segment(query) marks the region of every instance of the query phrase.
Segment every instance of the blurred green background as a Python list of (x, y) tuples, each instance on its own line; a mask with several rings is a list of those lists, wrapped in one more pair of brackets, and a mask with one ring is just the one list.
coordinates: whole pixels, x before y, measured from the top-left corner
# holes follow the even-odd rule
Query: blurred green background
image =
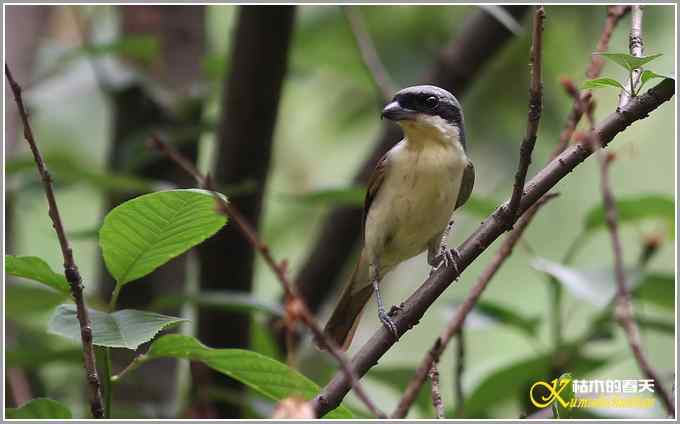
[[(272, 159), (260, 232), (278, 259), (287, 259), (293, 276), (305, 260), (332, 201), (309, 202), (297, 196), (320, 190), (350, 187), (353, 175), (369, 152), (380, 127), (380, 101), (339, 6), (299, 6), (274, 136)], [(92, 45), (110, 46), (90, 55), (83, 51), (73, 11), (65, 5), (51, 8), (29, 75), (14, 75), (25, 86), (34, 129), (55, 179), (59, 203), (89, 295), (97, 296), (100, 256), (95, 233), (106, 210), (108, 193), (129, 183), (112, 179), (106, 169), (112, 134), (112, 103), (98, 84), (93, 66), (115, 87), (126, 85), (133, 64), (119, 56), (154, 57), (154, 46), (110, 47), (114, 41), (122, 39), (118, 6), (79, 7), (75, 13), (88, 28)], [(562, 194), (540, 211), (524, 238), (481, 298), (502, 307), (535, 324), (536, 335), (480, 312), (468, 320), (465, 333), (466, 347), (463, 387), (466, 397), (472, 395), (489, 375), (552, 352), (550, 281), (530, 265), (538, 257), (558, 262), (583, 228), (587, 211), (601, 203), (597, 162), (590, 159), (555, 187)], [(526, 123), (530, 21), (527, 13), (520, 32), (486, 64), (462, 98), (469, 153), (476, 167), (475, 196), (499, 203), (509, 195)], [(73, 383), (83, 378), (76, 344), (44, 333), (54, 303), (18, 289), (30, 284), (19, 280), (15, 286), (7, 286), (8, 364), (35, 370), (40, 394), (69, 403), (78, 417), (88, 415), (81, 386)], [(541, 169), (557, 142), (571, 104), (558, 81), (564, 75), (580, 85), (606, 16), (605, 6), (546, 6), (544, 53), (544, 108), (530, 175)], [(399, 87), (412, 85), (478, 6), (367, 6), (359, 8), (386, 69)], [(618, 157), (611, 169), (612, 187), (617, 198), (658, 195), (674, 200), (675, 98), (616, 138), (609, 149)], [(387, 353), (364, 383), (384, 410), (392, 411), (401, 393), (389, 380), (405, 381), (436, 337), (497, 249), (498, 242), (468, 268), (461, 278), (440, 297), (421, 322)], [(7, 198), (12, 200), (13, 216), (6, 230), (7, 253), (43, 257), (56, 271), (62, 266), (58, 244), (46, 212), (46, 201), (22, 140), (6, 154)], [(208, 171), (214, 152), (215, 129), (236, 17), (235, 6), (206, 6), (205, 11), (206, 50), (202, 62), (202, 77), (194, 95), (203, 105), (199, 165)], [(674, 277), (674, 241), (667, 221), (650, 219), (621, 226), (625, 263), (635, 265), (646, 238), (660, 234), (663, 242), (646, 269)], [(669, 389), (674, 379), (674, 308), (638, 300), (637, 310), (668, 325), (664, 331), (643, 328), (643, 347)], [(664, 53), (649, 67), (661, 75), (675, 74), (674, 6), (645, 6), (643, 33), (647, 54)], [(618, 379), (642, 378), (621, 331), (615, 325), (612, 338), (582, 345), (582, 354), (608, 359), (605, 364), (578, 378)], [(466, 411), (469, 417), (516, 418), (528, 412), (523, 375), (510, 373), (489, 383), (499, 390), (484, 401), (482, 410)], [(386, 305), (399, 304), (423, 281), (429, 271), (423, 255), (403, 264), (383, 282)], [(592, 299), (579, 298), (567, 287), (563, 295), (563, 340), (575, 340), (603, 307)], [(612, 255), (607, 231), (592, 232), (572, 263), (579, 270), (611, 270)], [(296, 358), (301, 371), (324, 386), (336, 365), (316, 351), (306, 337)], [(272, 273), (257, 259), (252, 293), (261, 301), (278, 302), (282, 291)], [(118, 413), (129, 418), (181, 414), (178, 400), (170, 406), (147, 398)], [(453, 409), (454, 340), (440, 363), (442, 393), (447, 410)], [(450, 244), (457, 245), (475, 229), (482, 217), (460, 210)], [(350, 352), (358, 350), (379, 325), (370, 302)], [(612, 88), (595, 91), (597, 120), (614, 111), (619, 94)], [(609, 51), (627, 52), (630, 17), (624, 18), (613, 34)], [(661, 406), (648, 410), (592, 411), (602, 417), (663, 417)], [(602, 75), (623, 80), (624, 70), (608, 62)], [(191, 253), (188, 286), (196, 286), (195, 259)], [(427, 408), (413, 408), (410, 417), (429, 418)], [(600, 288), (615, 281), (610, 277), (590, 282)], [(40, 358), (43, 348), (67, 353)], [(674, 285), (664, 287), (664, 295), (674, 297)], [(363, 408), (350, 394), (350, 404)], [(191, 325), (185, 325), (181, 331), (191, 333)], [(258, 416), (266, 407), (248, 413)], [(188, 380), (185, 365), (179, 371)], [(323, 308), (322, 321), (331, 305)], [(152, 81), (144, 86), (153, 91)]]

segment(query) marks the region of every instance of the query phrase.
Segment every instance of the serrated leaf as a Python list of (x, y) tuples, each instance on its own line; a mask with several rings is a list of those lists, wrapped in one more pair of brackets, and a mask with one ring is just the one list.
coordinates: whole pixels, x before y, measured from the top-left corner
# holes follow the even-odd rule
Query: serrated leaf
[(72, 414), (68, 407), (57, 401), (47, 398), (36, 398), (29, 401), (17, 408), (5, 408), (6, 418), (11, 419), (72, 419)]
[(210, 191), (200, 190), (170, 190), (143, 195), (119, 205), (106, 215), (100, 234), (100, 243), (107, 268), (120, 286), (151, 273), (155, 269), (216, 233), (226, 222), (226, 217), (217, 211), (214, 195)]
[(5, 270), (7, 274), (17, 277), (26, 278), (43, 284), (62, 293), (66, 294), (70, 294), (70, 286), (63, 274), (59, 274), (53, 271), (47, 263), (43, 259), (33, 256), (21, 256), (5, 255)]
[(642, 90), (642, 89), (647, 82), (652, 79), (659, 78), (667, 78), (666, 76), (658, 74), (650, 70), (647, 70), (643, 71), (640, 77), (640, 85), (638, 90)]
[(605, 57), (610, 60), (618, 64), (624, 68), (630, 71), (639, 68), (657, 58), (662, 56), (662, 53), (648, 56), (640, 57), (636, 57), (632, 55), (625, 53), (594, 53)]
[[(409, 383), (415, 374), (415, 368), (411, 367), (374, 367), (368, 372), (367, 377), (382, 383), (399, 394), (403, 394)], [(421, 388), (414, 402), (414, 406), (418, 409), (419, 414), (423, 417), (429, 417), (433, 416), (435, 412), (432, 404), (431, 393), (431, 383), (428, 378)]]
[[(152, 339), (162, 329), (187, 321), (186, 319), (158, 314), (151, 312), (132, 310), (121, 310), (111, 313), (88, 309), (92, 329), (93, 345), (117, 348), (126, 348), (134, 350), (140, 345)], [(48, 324), (48, 332), (80, 342), (81, 336), (79, 322), (77, 318), (75, 305), (58, 305)]]
[(610, 78), (599, 78), (585, 81), (582, 87), (584, 89), (593, 89), (605, 87), (610, 86), (616, 87), (621, 89), (625, 89), (624, 88), (621, 83), (614, 79)]
[[(252, 351), (240, 349), (216, 349), (205, 346), (193, 337), (181, 335), (171, 334), (161, 337), (153, 342), (143, 361), (161, 358), (179, 358), (202, 362), (213, 369), (239, 381), (267, 397), (276, 400), (280, 400), (295, 395), (301, 396), (306, 399), (312, 399), (320, 390), (319, 386), (295, 370), (280, 362), (268, 357)], [(352, 418), (351, 413), (342, 405), (325, 416), (329, 418)]]
[[(617, 198), (616, 203), (619, 224), (626, 223), (636, 222), (647, 219), (651, 219), (662, 220), (667, 226), (669, 238), (674, 239), (675, 200), (671, 197), (662, 195), (644, 195), (639, 197)], [(584, 226), (587, 231), (593, 231), (606, 228), (605, 214), (603, 206), (601, 204), (592, 208), (587, 212)]]
[[(599, 307), (603, 307), (609, 304), (616, 294), (617, 286), (613, 268), (609, 267), (598, 269), (592, 269), (584, 270), (565, 265), (542, 258), (536, 258), (531, 262), (531, 266), (538, 271), (544, 272), (554, 277), (569, 290), (571, 294), (580, 299)], [(637, 287), (641, 280), (641, 274), (638, 270), (630, 269), (625, 270), (627, 287)]]

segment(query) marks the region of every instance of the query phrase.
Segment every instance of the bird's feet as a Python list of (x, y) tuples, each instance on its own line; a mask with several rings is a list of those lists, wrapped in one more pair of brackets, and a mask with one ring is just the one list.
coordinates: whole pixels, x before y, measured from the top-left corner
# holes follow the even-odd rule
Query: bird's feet
[(430, 276), (436, 271), (443, 267), (447, 267), (450, 265), (452, 265), (456, 273), (456, 279), (458, 279), (460, 272), (458, 265), (458, 263), (460, 260), (460, 256), (456, 248), (450, 249), (449, 250), (447, 246), (443, 246), (440, 248), (440, 252), (436, 259), (438, 265), (431, 267)]
[(392, 319), (387, 314), (384, 309), (379, 309), (378, 314), (379, 319), (383, 325), (391, 332), (395, 339), (396, 340), (400, 339), (396, 325)]

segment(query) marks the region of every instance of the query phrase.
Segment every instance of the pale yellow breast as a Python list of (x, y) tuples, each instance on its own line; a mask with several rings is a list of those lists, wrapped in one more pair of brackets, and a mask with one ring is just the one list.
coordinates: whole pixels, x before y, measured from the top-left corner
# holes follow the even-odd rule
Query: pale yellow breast
[(390, 152), (389, 163), (381, 190), (372, 205), (366, 223), (365, 246), (368, 253), (380, 258), (380, 267), (386, 272), (401, 262), (420, 253), (427, 248), (428, 242), (444, 230), (452, 214), (457, 199), (466, 160), (465, 154), (462, 149), (455, 145), (433, 145), (417, 148), (410, 148), (403, 142)]

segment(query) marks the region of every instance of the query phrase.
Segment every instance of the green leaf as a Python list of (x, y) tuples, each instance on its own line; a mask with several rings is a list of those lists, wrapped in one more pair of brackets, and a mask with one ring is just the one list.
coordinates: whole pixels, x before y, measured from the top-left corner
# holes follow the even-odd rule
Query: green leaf
[(159, 54), (160, 46), (158, 39), (156, 37), (148, 35), (130, 35), (108, 43), (96, 44), (91, 46), (83, 47), (83, 51), (95, 56), (109, 54), (117, 54), (128, 58), (147, 62), (151, 62)]
[(70, 300), (70, 294), (62, 292), (57, 292), (40, 285), (18, 284), (11, 283), (6, 285), (6, 300), (5, 304), (7, 317), (17, 320), (21, 320), (35, 318), (37, 315), (52, 311), (56, 306)]
[(43, 259), (33, 256), (21, 256), (5, 255), (5, 270), (7, 274), (12, 276), (30, 279), (39, 282), (60, 292), (66, 294), (70, 294), (70, 286), (63, 274), (59, 274), (53, 271), (47, 263)]
[[(674, 239), (675, 202), (673, 197), (662, 195), (644, 195), (639, 197), (617, 198), (616, 203), (619, 223), (629, 223), (636, 222), (647, 219), (654, 219), (663, 221), (667, 226), (669, 238)], [(594, 231), (600, 229), (606, 228), (606, 224), (604, 210), (602, 204), (590, 209), (586, 215), (584, 226), (587, 231)]]
[(100, 232), (100, 243), (107, 268), (120, 286), (151, 273), (155, 269), (216, 233), (226, 222), (226, 217), (217, 211), (214, 195), (210, 191), (198, 190), (170, 190), (143, 195), (117, 206), (106, 216)]
[[(616, 294), (617, 286), (613, 268), (609, 267), (584, 270), (573, 267), (567, 266), (540, 257), (534, 259), (531, 263), (532, 268), (545, 273), (557, 279), (557, 281), (565, 286), (569, 292), (577, 298), (584, 300), (598, 307), (603, 307), (609, 304)], [(641, 281), (641, 274), (638, 270), (630, 269), (625, 270), (628, 287), (637, 287)]]
[(638, 89), (639, 92), (649, 80), (657, 78), (667, 78), (666, 76), (658, 74), (650, 70), (646, 70), (644, 71), (643, 71), (640, 77), (640, 85)]
[(674, 336), (675, 332), (675, 326), (673, 322), (665, 321), (657, 319), (640, 316), (636, 316), (635, 320), (640, 328), (646, 329), (663, 333)]
[(632, 55), (625, 53), (593, 53), (598, 54), (618, 64), (624, 68), (630, 71), (639, 68), (657, 58), (662, 56), (662, 53), (648, 56), (640, 57), (636, 57)]
[[(415, 368), (411, 367), (374, 367), (368, 372), (367, 377), (385, 384), (390, 388), (399, 394), (403, 394), (415, 373)], [(435, 411), (432, 404), (431, 391), (431, 383), (428, 378), (418, 393), (414, 405), (418, 410), (421, 417), (432, 417)]]
[[(152, 339), (160, 330), (188, 320), (180, 318), (162, 315), (150, 312), (134, 310), (121, 310), (111, 313), (88, 309), (92, 328), (93, 344), (106, 347), (135, 349), (140, 345)], [(76, 341), (81, 341), (81, 336), (79, 322), (77, 318), (75, 305), (66, 304), (58, 306), (48, 324), (48, 331), (53, 334), (57, 334)]]
[(672, 273), (660, 273), (652, 272), (644, 275), (642, 281), (633, 291), (633, 296), (637, 299), (648, 302), (660, 307), (673, 311), (675, 307), (675, 275)]
[(283, 308), (277, 303), (264, 301), (250, 294), (227, 290), (217, 290), (213, 291), (203, 291), (194, 295), (175, 295), (161, 296), (154, 301), (150, 309), (155, 310), (164, 309), (170, 307), (180, 306), (187, 302), (203, 308), (208, 308), (233, 312), (249, 313), (258, 312), (262, 312), (279, 317), (283, 317), (284, 313)]
[(64, 404), (48, 398), (37, 398), (29, 401), (17, 408), (5, 408), (6, 418), (11, 419), (71, 419), (72, 417), (71, 411)]
[(616, 88), (624, 89), (623, 85), (616, 80), (611, 78), (599, 78), (585, 81), (582, 87), (584, 89), (593, 89), (605, 87), (609, 86), (618, 87)]
[[(271, 399), (280, 400), (290, 396), (297, 395), (307, 399), (312, 399), (320, 390), (319, 386), (300, 373), (284, 364), (273, 359), (252, 351), (239, 349), (215, 349), (207, 347), (192, 337), (174, 334), (162, 336), (153, 343), (148, 352), (143, 356), (143, 361), (168, 357), (185, 359), (202, 362), (211, 368), (230, 377), (235, 379)], [(327, 415), (328, 418), (352, 418), (351, 413), (342, 405)]]
[(488, 318), (508, 326), (514, 327), (530, 336), (535, 336), (540, 320), (536, 317), (529, 318), (517, 313), (512, 309), (499, 304), (487, 301), (478, 301), (475, 307), (475, 310)]
[[(539, 380), (548, 381), (552, 380), (551, 374), (552, 362), (552, 353), (534, 356), (502, 367), (484, 377), (481, 381), (466, 399), (463, 409), (466, 417), (475, 417), (483, 415), (490, 405), (497, 403), (501, 399), (517, 399), (528, 402), (528, 391), (531, 385)], [(609, 364), (608, 359), (588, 357), (574, 350), (574, 346), (564, 346), (561, 352), (563, 356), (565, 367), (574, 375), (583, 375)]]

